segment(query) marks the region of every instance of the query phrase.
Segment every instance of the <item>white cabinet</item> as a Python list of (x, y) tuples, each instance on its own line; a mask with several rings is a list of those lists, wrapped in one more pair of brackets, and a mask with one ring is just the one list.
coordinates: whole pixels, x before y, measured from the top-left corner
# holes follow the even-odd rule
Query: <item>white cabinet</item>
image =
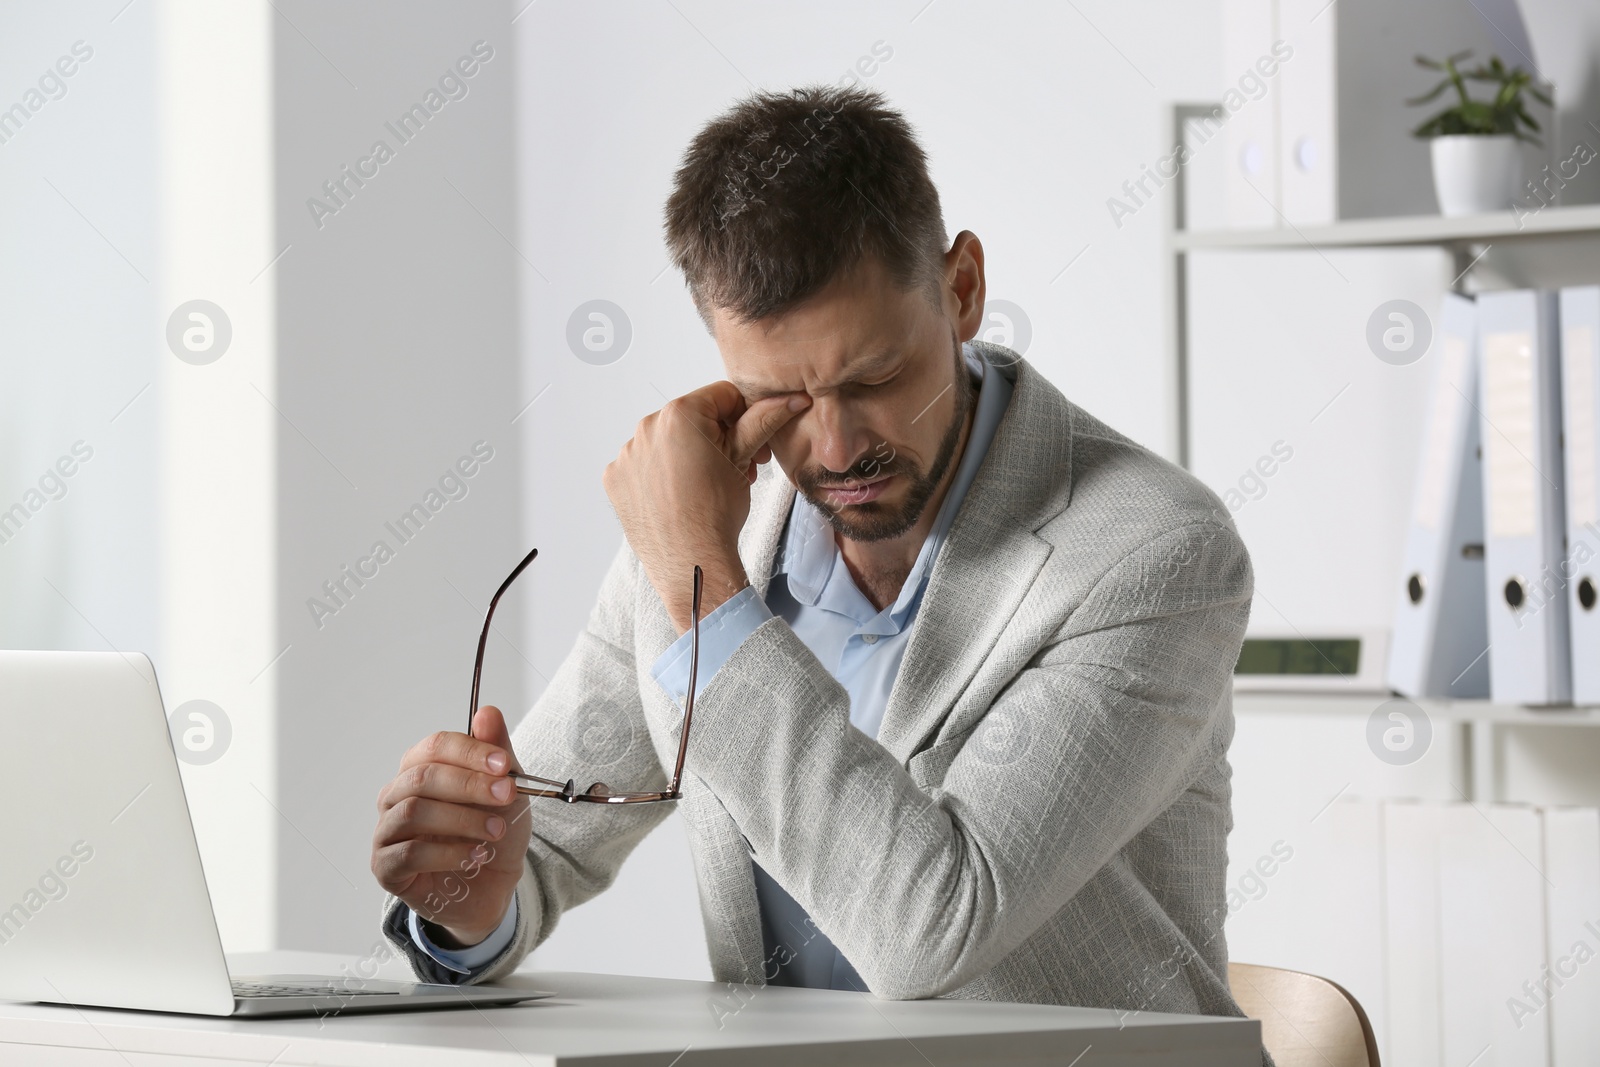
[(1591, 1064), (1600, 1045), (1600, 811), (1593, 802), (1568, 806), (1561, 801), (1592, 794), (1593, 764), (1547, 758), (1557, 750), (1593, 751), (1600, 738), (1600, 709), (1537, 711), (1473, 702), (1419, 702), (1432, 727), (1432, 742), (1415, 762), (1398, 767), (1376, 757), (1368, 742), (1367, 719), (1384, 697), (1249, 694), (1235, 697), (1237, 728), (1229, 759), (1234, 769), (1234, 828), (1230, 838), (1228, 945), (1231, 959), (1315, 973), (1343, 984), (1367, 1010), (1385, 1063), (1434, 1067)]

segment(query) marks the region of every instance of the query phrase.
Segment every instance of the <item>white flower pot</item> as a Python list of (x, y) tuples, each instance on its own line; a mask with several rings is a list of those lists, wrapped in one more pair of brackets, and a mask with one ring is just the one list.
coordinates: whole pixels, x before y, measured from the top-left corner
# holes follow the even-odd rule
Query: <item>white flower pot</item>
[(1441, 212), (1445, 217), (1509, 210), (1518, 189), (1521, 167), (1518, 139), (1509, 134), (1493, 135), (1447, 135), (1433, 138), (1430, 143), (1434, 184)]

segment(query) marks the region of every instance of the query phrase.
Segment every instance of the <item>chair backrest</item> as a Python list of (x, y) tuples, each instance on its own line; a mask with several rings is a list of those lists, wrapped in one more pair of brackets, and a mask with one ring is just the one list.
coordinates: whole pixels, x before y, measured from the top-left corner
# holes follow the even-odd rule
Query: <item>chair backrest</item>
[(1380, 1067), (1375, 1037), (1365, 1012), (1350, 993), (1333, 981), (1308, 974), (1267, 966), (1233, 963), (1229, 964), (1229, 982), (1234, 997), (1246, 1016), (1261, 1021), (1264, 1046), (1279, 1067)]

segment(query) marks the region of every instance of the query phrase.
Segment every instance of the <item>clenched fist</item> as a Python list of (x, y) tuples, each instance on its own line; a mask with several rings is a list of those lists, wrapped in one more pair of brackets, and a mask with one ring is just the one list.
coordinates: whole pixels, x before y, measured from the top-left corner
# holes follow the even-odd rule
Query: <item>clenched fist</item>
[(639, 422), (634, 435), (604, 472), (603, 484), (632, 549), (680, 633), (690, 627), (693, 567), (700, 565), (704, 573), (702, 612), (707, 615), (749, 583), (736, 549), (738, 537), (750, 510), (750, 489), (760, 465), (771, 460), (770, 438), (812, 403), (803, 392), (764, 398), (748, 404), (732, 382), (710, 384), (676, 399)]

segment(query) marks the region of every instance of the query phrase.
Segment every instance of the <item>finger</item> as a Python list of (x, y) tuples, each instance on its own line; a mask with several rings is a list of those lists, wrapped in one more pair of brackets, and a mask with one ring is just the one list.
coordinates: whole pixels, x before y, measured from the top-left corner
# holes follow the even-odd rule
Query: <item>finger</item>
[(682, 399), (691, 403), (696, 410), (702, 410), (714, 421), (721, 424), (732, 425), (745, 413), (749, 406), (737, 387), (727, 381), (718, 381), (686, 394)]
[[(504, 747), (454, 731), (440, 731), (426, 737), (403, 756), (400, 766), (401, 772), (423, 763), (443, 763), (493, 774), (503, 774), (510, 768), (509, 739)], [(484, 711), (493, 711), (502, 733), (505, 725), (497, 709), (487, 707)], [(474, 729), (477, 733), (477, 723), (484, 713), (480, 712), (474, 719)]]
[(473, 736), (478, 740), (503, 750), (509, 760), (508, 769), (520, 772), (522, 769), (517, 759), (503, 714), (498, 708), (491, 705), (484, 705), (473, 720)]
[(743, 467), (754, 459), (756, 455), (780, 429), (811, 404), (810, 396), (800, 393), (761, 399), (751, 405), (732, 428), (730, 456), (736, 466)]
[(419, 875), (446, 872), (459, 872), (476, 865), (481, 867), (480, 855), (474, 851), (482, 846), (469, 843), (448, 843), (409, 839), (375, 850), (371, 862), (371, 869), (382, 887), (391, 892), (397, 891), (393, 887), (404, 888)]
[(471, 842), (500, 840), (507, 828), (507, 820), (501, 815), (478, 808), (411, 796), (392, 806), (380, 817), (374, 837), (374, 846), (381, 848), (410, 838), (421, 837), (461, 838)]
[(472, 771), (445, 763), (420, 763), (404, 770), (380, 792), (379, 807), (384, 812), (411, 796), (460, 804), (500, 807), (508, 804), (515, 795), (512, 781), (504, 776)]
[[(744, 398), (730, 382), (722, 381), (701, 388), (670, 401), (658, 414), (675, 424), (680, 421), (692, 427), (702, 439), (722, 453), (728, 454), (732, 435), (732, 429), (748, 409)], [(642, 434), (636, 433), (637, 440)]]

